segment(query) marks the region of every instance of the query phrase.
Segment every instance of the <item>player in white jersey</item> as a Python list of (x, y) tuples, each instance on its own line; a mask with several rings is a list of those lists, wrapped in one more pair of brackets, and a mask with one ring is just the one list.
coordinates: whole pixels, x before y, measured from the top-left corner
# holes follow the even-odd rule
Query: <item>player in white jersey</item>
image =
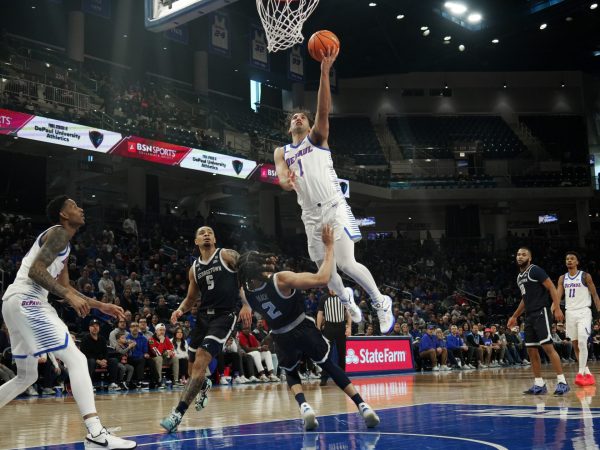
[[(295, 112), (290, 118), (289, 132), (293, 138), (293, 143), (277, 148), (273, 154), (280, 185), (286, 191), (296, 190), (297, 200), (302, 209), (302, 216), (308, 240), (308, 250), (310, 258), (320, 267), (324, 259), (325, 252), (321, 237), (323, 225), (329, 224), (334, 228), (335, 245), (335, 258), (337, 267), (352, 278), (367, 292), (377, 313), (381, 332), (386, 335), (393, 327), (392, 303), (389, 296), (381, 294), (373, 277), (366, 267), (355, 260), (354, 253), (354, 243), (361, 239), (361, 234), (352, 212), (345, 199), (340, 187), (328, 144), (329, 128), (329, 114), (331, 107), (331, 98), (329, 72), (340, 50), (329, 49), (323, 55), (316, 116), (314, 124), (311, 128), (307, 112)], [(329, 288), (336, 293), (349, 311), (354, 322), (361, 322), (362, 313), (354, 301), (352, 288), (345, 288), (339, 274), (334, 270), (328, 284)]]
[(124, 319), (123, 309), (117, 305), (103, 303), (85, 296), (70, 286), (66, 262), (70, 252), (70, 240), (85, 222), (83, 210), (71, 199), (66, 196), (61, 196), (50, 201), (47, 207), (48, 218), (55, 225), (40, 234), (22, 262), (14, 283), (9, 286), (2, 299), (2, 314), (8, 329), (11, 342), (11, 350), (17, 366), (17, 376), (0, 387), (0, 409), (36, 381), (38, 377), (38, 357), (46, 353), (52, 353), (63, 362), (68, 369), (73, 394), (88, 431), (85, 441), (85, 447), (91, 449), (130, 449), (136, 447), (136, 442), (119, 438), (109, 433), (102, 425), (96, 411), (93, 389), (86, 358), (71, 339), (67, 328), (48, 301), (47, 296), (51, 292), (65, 301), (82, 317), (86, 316), (93, 307), (104, 313)]
[(570, 251), (566, 253), (565, 260), (568, 272), (561, 276), (558, 281), (557, 289), (559, 297), (565, 296), (566, 318), (566, 334), (572, 341), (579, 365), (579, 370), (575, 380), (575, 385), (584, 386), (595, 384), (595, 379), (587, 367), (588, 353), (587, 343), (591, 332), (592, 320), (591, 304), (593, 300), (596, 307), (600, 312), (600, 301), (591, 275), (578, 269), (579, 257), (576, 252)]

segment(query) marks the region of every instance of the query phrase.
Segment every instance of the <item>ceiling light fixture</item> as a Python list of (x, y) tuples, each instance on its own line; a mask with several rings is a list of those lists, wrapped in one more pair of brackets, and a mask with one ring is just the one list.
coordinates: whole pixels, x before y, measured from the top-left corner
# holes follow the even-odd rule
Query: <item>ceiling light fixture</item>
[(481, 22), (482, 18), (482, 15), (479, 13), (472, 13), (467, 17), (467, 21), (470, 23), (477, 23)]
[(459, 51), (463, 52), (464, 51), (466, 47), (462, 44), (461, 43), (458, 47)]
[(398, 20), (402, 20), (405, 16), (404, 14), (400, 14), (396, 16), (397, 21)]
[(547, 27), (547, 25), (548, 24), (544, 23), (540, 25), (539, 28), (541, 30), (545, 30)]
[(444, 5), (452, 14), (460, 16), (461, 15), (465, 13), (468, 9), (466, 5), (462, 3), (449, 1), (444, 4)]
[(568, 22), (574, 21), (573, 20), (573, 18), (571, 16), (567, 16), (565, 20)]
[(444, 39), (444, 41), (449, 41), (451, 40), (451, 36), (445, 36)]
[(491, 41), (493, 44), (497, 44), (499, 43), (499, 39), (496, 38)]
[(373, 2), (370, 2), (369, 5), (369, 7), (373, 7), (377, 6), (377, 3)]
[(423, 36), (428, 36), (430, 34), (430, 30), (426, 30), (422, 32)]
[(590, 5), (590, 9), (593, 10), (597, 9), (598, 7), (598, 3), (593, 3)]
[(420, 30), (421, 28), (421, 32), (422, 31), (428, 30), (428, 26), (421, 26)]

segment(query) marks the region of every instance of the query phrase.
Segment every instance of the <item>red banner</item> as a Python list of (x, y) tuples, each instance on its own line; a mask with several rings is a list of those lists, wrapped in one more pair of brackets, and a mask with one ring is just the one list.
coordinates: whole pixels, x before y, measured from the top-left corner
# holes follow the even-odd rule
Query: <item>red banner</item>
[(20, 129), (35, 116), (28, 114), (12, 111), (4, 109), (0, 109), (0, 135), (7, 135), (12, 133), (16, 133)]
[(191, 148), (163, 142), (132, 136), (130, 136), (122, 141), (119, 145), (112, 149), (109, 153), (125, 157), (135, 158), (166, 165), (178, 165), (191, 150)]
[(268, 163), (262, 163), (256, 173), (256, 177), (259, 181), (272, 184), (279, 185), (279, 180), (276, 171), (275, 165)]
[(346, 372), (349, 374), (397, 372), (405, 371), (414, 369), (410, 339), (405, 338), (385, 337), (357, 337), (347, 339), (346, 352)]

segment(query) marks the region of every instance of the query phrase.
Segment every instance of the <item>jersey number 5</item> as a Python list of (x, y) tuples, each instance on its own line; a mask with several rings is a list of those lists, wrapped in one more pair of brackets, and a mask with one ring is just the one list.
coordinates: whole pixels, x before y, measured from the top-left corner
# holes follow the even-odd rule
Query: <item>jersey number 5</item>
[(213, 290), (215, 285), (213, 275), (208, 275), (206, 276), (207, 290)]
[(282, 311), (277, 311), (275, 305), (271, 302), (266, 302), (261, 304), (261, 307), (265, 310), (267, 314), (271, 319), (275, 319), (282, 315)]

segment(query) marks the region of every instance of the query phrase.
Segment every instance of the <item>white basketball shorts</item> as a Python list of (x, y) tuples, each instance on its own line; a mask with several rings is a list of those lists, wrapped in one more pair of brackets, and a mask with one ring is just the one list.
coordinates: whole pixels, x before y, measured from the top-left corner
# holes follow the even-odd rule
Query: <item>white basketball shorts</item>
[(68, 345), (69, 332), (67, 327), (59, 317), (56, 311), (46, 300), (42, 300), (20, 294), (15, 294), (2, 302), (2, 313), (9, 332), (11, 344), (11, 350), (14, 358), (25, 358), (30, 355), (35, 356), (63, 349)]
[(311, 260), (315, 262), (324, 260), (325, 251), (321, 234), (323, 225), (328, 224), (332, 226), (334, 230), (334, 238), (336, 241), (343, 238), (347, 238), (354, 242), (358, 242), (362, 236), (353, 214), (347, 202), (343, 199), (336, 199), (325, 202), (309, 210), (303, 210), (302, 217), (307, 237), (309, 255)]
[(592, 312), (590, 308), (585, 307), (573, 310), (567, 310), (565, 319), (566, 325), (566, 335), (572, 340), (579, 340), (579, 331), (580, 329), (584, 330), (586, 336), (591, 335), (592, 321)]

